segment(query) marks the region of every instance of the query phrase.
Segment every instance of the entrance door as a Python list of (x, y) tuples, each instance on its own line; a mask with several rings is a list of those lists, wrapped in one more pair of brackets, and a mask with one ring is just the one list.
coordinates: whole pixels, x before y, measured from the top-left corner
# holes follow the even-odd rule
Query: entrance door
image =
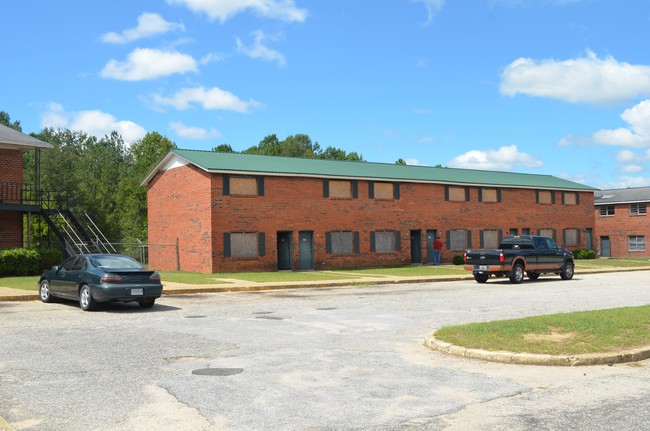
[(426, 260), (427, 264), (434, 264), (434, 246), (433, 244), (437, 236), (437, 230), (426, 230), (426, 249), (427, 253)]
[(422, 234), (420, 230), (412, 230), (410, 234), (411, 246), (411, 263), (418, 264), (422, 264), (422, 244), (421, 242), (422, 238)]
[(601, 256), (604, 257), (611, 257), (611, 248), (609, 235), (600, 237), (601, 252)]
[(309, 231), (300, 231), (299, 234), (299, 258), (300, 270), (309, 270), (314, 269), (313, 246), (313, 232)]
[(592, 228), (587, 228), (586, 231), (586, 248), (589, 250), (593, 250), (593, 235)]
[(292, 270), (292, 257), (291, 249), (292, 243), (292, 232), (277, 232), (277, 246), (278, 266), (278, 270)]

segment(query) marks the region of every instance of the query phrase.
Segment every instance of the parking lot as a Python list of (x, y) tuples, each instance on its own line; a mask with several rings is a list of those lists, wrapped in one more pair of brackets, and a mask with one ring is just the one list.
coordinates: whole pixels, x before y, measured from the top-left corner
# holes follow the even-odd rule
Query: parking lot
[(447, 356), (422, 347), (425, 335), (444, 325), (574, 311), (650, 304), (649, 271), (627, 273), (576, 275), (572, 282), (549, 277), (515, 286), (506, 281), (491, 281), (483, 285), (470, 281), (209, 294), (165, 296), (149, 311), (132, 304), (108, 304), (91, 313), (81, 311), (75, 303), (0, 302), (0, 414), (15, 430), (437, 430), (644, 429), (650, 421), (650, 361), (622, 365), (562, 368), (500, 364)]

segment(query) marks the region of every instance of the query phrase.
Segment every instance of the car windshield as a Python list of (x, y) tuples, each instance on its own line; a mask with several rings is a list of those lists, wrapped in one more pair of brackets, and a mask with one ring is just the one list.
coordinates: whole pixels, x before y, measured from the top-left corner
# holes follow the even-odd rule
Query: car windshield
[(123, 256), (96, 256), (91, 259), (91, 263), (96, 267), (106, 269), (143, 269), (142, 265), (133, 259), (129, 257)]

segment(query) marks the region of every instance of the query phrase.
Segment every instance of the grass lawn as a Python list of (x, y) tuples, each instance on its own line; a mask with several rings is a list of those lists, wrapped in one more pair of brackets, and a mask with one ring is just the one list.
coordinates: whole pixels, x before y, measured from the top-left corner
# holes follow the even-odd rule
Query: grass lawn
[(504, 350), (518, 353), (559, 354), (580, 354), (602, 352), (612, 352), (647, 346), (650, 346), (650, 306), (629, 307), (614, 309), (549, 315), (518, 319), (453, 326), (442, 328), (435, 333), (436, 339), (464, 347), (495, 351)]

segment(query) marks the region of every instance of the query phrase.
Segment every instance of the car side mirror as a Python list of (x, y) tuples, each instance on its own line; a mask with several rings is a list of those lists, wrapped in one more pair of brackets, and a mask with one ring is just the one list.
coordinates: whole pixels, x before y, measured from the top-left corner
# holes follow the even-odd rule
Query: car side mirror
[(54, 271), (58, 271), (59, 270), (59, 266), (55, 265), (50, 268)]

